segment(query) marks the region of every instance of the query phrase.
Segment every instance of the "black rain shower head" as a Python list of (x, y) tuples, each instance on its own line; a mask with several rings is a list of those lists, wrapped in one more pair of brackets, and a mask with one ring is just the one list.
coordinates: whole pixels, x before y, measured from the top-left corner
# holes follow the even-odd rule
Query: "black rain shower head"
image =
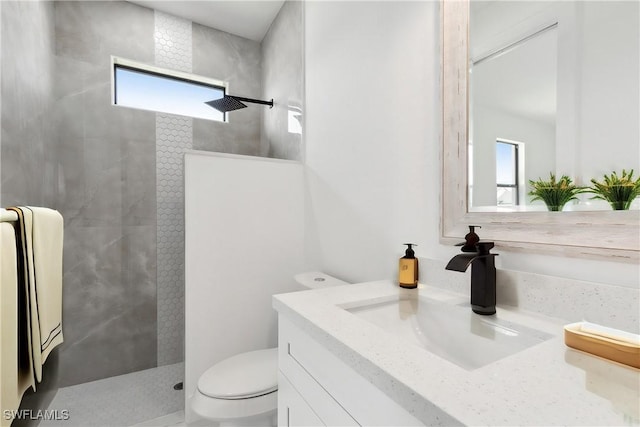
[(240, 109), (248, 107), (245, 104), (239, 101), (235, 98), (231, 96), (224, 96), (224, 97), (210, 101), (206, 102), (205, 103), (215, 109), (223, 113)]
[(264, 105), (269, 105), (271, 109), (273, 106), (273, 99), (270, 101), (265, 101), (254, 99), (235, 96), (229, 95), (225, 95), (221, 98), (206, 102), (204, 103), (223, 113), (240, 109), (248, 107), (242, 101), (246, 102), (259, 104)]

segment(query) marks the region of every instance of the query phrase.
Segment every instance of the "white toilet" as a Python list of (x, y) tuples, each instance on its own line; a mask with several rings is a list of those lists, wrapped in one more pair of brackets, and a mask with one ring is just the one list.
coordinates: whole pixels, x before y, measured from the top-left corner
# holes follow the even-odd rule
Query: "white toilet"
[[(245, 426), (275, 426), (277, 422), (276, 412), (277, 408), (277, 347), (263, 350), (253, 351), (239, 354), (226, 359), (209, 368), (198, 380), (197, 389), (190, 401), (191, 407), (196, 414), (205, 419), (219, 423), (220, 427)], [(348, 283), (319, 272), (309, 272), (296, 275), (295, 281), (307, 289), (344, 285)]]

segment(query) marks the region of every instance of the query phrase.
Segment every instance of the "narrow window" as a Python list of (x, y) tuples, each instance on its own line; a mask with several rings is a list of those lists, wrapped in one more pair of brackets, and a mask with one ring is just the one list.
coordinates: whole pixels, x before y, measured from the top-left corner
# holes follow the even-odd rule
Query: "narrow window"
[(113, 58), (113, 104), (121, 106), (211, 120), (218, 121), (225, 121), (225, 114), (218, 111), (205, 104), (204, 102), (224, 97), (225, 87), (224, 83), (198, 76), (149, 66), (118, 58)]
[(497, 206), (515, 206), (519, 204), (519, 196), (518, 167), (518, 144), (498, 140), (496, 143), (496, 172), (497, 194)]

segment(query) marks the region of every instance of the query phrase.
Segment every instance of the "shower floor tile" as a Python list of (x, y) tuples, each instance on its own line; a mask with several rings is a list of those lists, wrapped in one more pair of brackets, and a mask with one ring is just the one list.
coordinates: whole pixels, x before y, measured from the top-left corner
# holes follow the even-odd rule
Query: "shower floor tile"
[[(68, 420), (42, 420), (39, 425), (43, 427), (68, 427), (72, 426), (85, 427), (125, 427), (173, 414), (184, 409), (184, 391), (173, 390), (173, 384), (183, 381), (184, 375), (184, 363), (177, 363), (128, 374), (62, 388), (58, 390), (48, 410), (68, 411)], [(176, 426), (180, 424), (157, 424), (161, 426)]]

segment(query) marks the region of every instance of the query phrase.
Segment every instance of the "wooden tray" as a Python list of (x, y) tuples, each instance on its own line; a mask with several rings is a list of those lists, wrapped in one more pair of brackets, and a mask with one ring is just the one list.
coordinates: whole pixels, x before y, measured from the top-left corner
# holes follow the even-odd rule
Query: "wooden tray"
[(587, 332), (582, 330), (582, 326), (585, 322), (579, 322), (564, 326), (564, 332), (565, 344), (572, 348), (586, 352), (620, 363), (640, 369), (640, 345), (623, 340), (619, 340), (612, 336), (604, 336)]

